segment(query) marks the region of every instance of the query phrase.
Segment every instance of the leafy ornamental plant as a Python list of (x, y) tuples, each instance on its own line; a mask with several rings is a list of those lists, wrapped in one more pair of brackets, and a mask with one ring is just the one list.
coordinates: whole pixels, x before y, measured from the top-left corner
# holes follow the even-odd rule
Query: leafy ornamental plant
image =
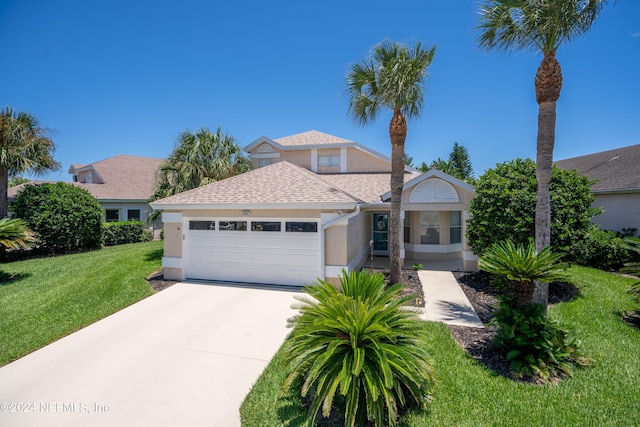
[(516, 245), (510, 239), (495, 244), (489, 248), (479, 260), (478, 265), (479, 269), (483, 270), (506, 279), (509, 302), (516, 307), (523, 307), (531, 302), (535, 286), (533, 282), (538, 281), (547, 283), (557, 280), (563, 279), (566, 265), (557, 263), (562, 255), (553, 253), (549, 248), (543, 249), (540, 253), (536, 252), (534, 244), (531, 240), (528, 245)]
[(30, 243), (35, 242), (36, 239), (31, 231), (27, 227), (24, 221), (17, 219), (4, 218), (0, 220), (0, 246), (9, 249), (23, 249), (28, 247)]
[(430, 391), (434, 381), (434, 373), (425, 346), (421, 323), (416, 314), (402, 306), (413, 300), (415, 296), (401, 296), (402, 284), (385, 287), (383, 275), (360, 272), (341, 273), (340, 289), (328, 282), (320, 280), (315, 285), (305, 287), (305, 292), (312, 298), (300, 297), (300, 313), (289, 321), (293, 329), (285, 344), (284, 354), (292, 369), (283, 385), (283, 390), (300, 390), (302, 398), (309, 396), (311, 401), (306, 421), (306, 425), (313, 425), (319, 410), (327, 418), (334, 408), (344, 419), (345, 426), (362, 425), (366, 419), (378, 426), (397, 426), (398, 410), (412, 406), (425, 407), (430, 398)]

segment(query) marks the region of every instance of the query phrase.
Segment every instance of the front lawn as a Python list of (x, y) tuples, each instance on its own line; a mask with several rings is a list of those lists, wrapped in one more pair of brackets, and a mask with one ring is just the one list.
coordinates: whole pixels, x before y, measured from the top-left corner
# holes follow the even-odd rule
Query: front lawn
[(111, 314), (152, 294), (152, 290), (144, 278), (161, 267), (162, 243), (157, 241), (109, 247), (99, 250), (70, 255), (34, 259), (0, 264), (3, 275), (15, 275), (13, 279), (0, 282), (0, 367), (70, 333)]
[[(426, 345), (434, 360), (437, 382), (432, 402), (427, 411), (408, 414), (403, 417), (401, 426), (571, 426), (575, 425), (602, 426), (640, 425), (640, 396), (637, 391), (640, 380), (640, 331), (629, 326), (622, 321), (621, 314), (638, 307), (626, 292), (635, 280), (588, 268), (574, 266), (570, 270), (570, 281), (580, 289), (580, 295), (574, 300), (550, 308), (549, 315), (559, 320), (567, 328), (574, 331), (581, 340), (584, 354), (596, 360), (594, 367), (575, 370), (574, 376), (552, 386), (540, 386), (514, 382), (494, 374), (463, 351), (452, 337), (446, 325), (425, 322), (424, 327), (429, 337)], [(279, 399), (278, 389), (287, 371), (280, 354), (276, 354), (241, 406), (242, 426), (298, 426), (303, 418), (303, 411), (296, 397), (291, 395)]]

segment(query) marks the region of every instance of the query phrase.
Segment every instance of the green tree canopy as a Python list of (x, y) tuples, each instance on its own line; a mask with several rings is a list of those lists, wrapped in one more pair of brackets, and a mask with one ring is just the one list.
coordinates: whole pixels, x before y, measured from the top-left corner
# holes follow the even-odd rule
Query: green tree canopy
[(14, 176), (25, 172), (39, 174), (59, 169), (60, 164), (54, 160), (55, 144), (49, 136), (50, 132), (40, 126), (38, 120), (33, 116), (24, 112), (15, 113), (8, 107), (0, 112), (0, 218), (6, 217), (8, 213), (8, 199), (7, 195), (9, 176)]
[[(527, 245), (535, 233), (535, 214), (537, 183), (535, 177), (535, 163), (530, 159), (517, 159), (512, 161), (498, 164), (494, 169), (490, 169), (479, 178), (475, 189), (476, 193), (470, 204), (470, 217), (467, 227), (467, 237), (472, 250), (479, 255), (483, 255), (486, 249), (499, 242), (510, 240), (517, 245)], [(595, 199), (590, 189), (592, 182), (575, 171), (560, 170), (554, 166), (551, 183), (552, 241), (552, 251), (566, 253), (573, 244), (585, 238), (594, 225), (590, 220), (602, 210), (590, 207)]]
[(401, 227), (400, 215), (401, 207), (401, 196), (404, 179), (405, 156), (404, 147), (407, 131), (406, 118), (416, 118), (420, 116), (424, 100), (425, 83), (428, 68), (435, 54), (436, 47), (427, 48), (418, 43), (412, 47), (393, 41), (386, 41), (374, 47), (369, 58), (362, 63), (352, 65), (347, 75), (347, 83), (349, 98), (349, 113), (354, 122), (360, 125), (365, 125), (374, 121), (382, 111), (386, 111), (392, 114), (389, 126), (389, 132), (392, 149), (392, 167), (390, 183), (391, 193), (391, 206), (389, 222), (390, 236), (390, 278), (392, 283), (399, 282), (401, 269), (400, 249)]
[[(243, 154), (242, 150), (235, 142), (234, 137), (222, 132), (221, 127), (214, 133), (204, 128), (194, 132), (186, 130), (179, 135), (174, 149), (166, 161), (159, 169), (159, 179), (150, 201), (162, 199), (198, 187), (249, 171), (251, 167), (250, 160)], [(150, 216), (149, 221), (153, 222), (159, 219), (160, 212), (156, 211)]]

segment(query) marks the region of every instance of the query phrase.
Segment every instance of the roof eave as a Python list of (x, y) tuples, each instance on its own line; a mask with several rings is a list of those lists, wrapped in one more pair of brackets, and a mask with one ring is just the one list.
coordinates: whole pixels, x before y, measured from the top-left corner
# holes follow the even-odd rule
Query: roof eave
[(150, 206), (155, 210), (185, 211), (196, 210), (247, 209), (264, 209), (268, 210), (281, 209), (295, 209), (318, 210), (342, 210), (355, 209), (357, 202), (327, 202), (325, 203), (151, 203)]

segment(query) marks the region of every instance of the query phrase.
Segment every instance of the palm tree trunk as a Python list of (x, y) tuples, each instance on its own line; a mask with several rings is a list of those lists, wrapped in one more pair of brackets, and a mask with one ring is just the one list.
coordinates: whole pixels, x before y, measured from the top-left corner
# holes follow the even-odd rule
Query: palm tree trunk
[(392, 144), (392, 168), (390, 181), (391, 193), (391, 208), (389, 220), (389, 228), (390, 234), (389, 238), (390, 250), (390, 283), (393, 284), (401, 281), (401, 275), (402, 261), (400, 256), (401, 220), (400, 220), (402, 196), (402, 190), (404, 183), (404, 161), (405, 157), (404, 146), (407, 130), (407, 124), (405, 119), (399, 110), (395, 110), (389, 126), (390, 139)]
[(0, 218), (4, 218), (8, 216), (8, 170), (4, 167), (0, 167)]
[[(535, 81), (536, 95), (539, 106), (536, 162), (537, 194), (535, 221), (535, 240), (536, 250), (539, 252), (550, 245), (551, 221), (550, 191), (549, 190), (552, 173), (553, 157), (553, 152), (555, 141), (556, 115), (556, 102), (559, 97), (562, 84), (562, 75), (559, 63), (555, 57), (555, 51), (546, 51), (537, 72)], [(542, 304), (546, 307), (548, 302), (548, 283), (537, 282), (533, 296), (532, 302)]]

